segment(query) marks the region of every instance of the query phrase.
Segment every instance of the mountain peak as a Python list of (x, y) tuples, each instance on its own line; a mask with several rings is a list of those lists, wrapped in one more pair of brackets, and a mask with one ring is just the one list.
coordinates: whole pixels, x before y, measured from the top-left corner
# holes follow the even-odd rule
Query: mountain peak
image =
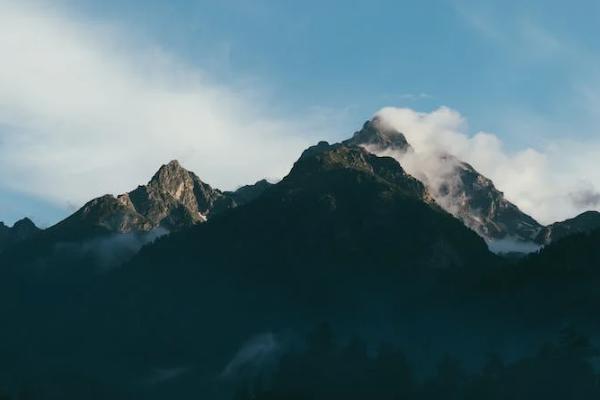
[(175, 172), (176, 173), (189, 173), (191, 172), (184, 168), (178, 160), (175, 159), (170, 161), (166, 164), (162, 165), (157, 172), (166, 171), (170, 171), (171, 173)]
[(14, 226), (13, 224), (13, 229), (15, 229), (21, 231), (33, 231), (38, 230), (37, 226), (35, 224), (30, 218), (26, 217), (15, 222)]
[(375, 152), (379, 152), (387, 150), (398, 151), (403, 153), (411, 150), (412, 148), (402, 133), (387, 124), (380, 118), (380, 117), (376, 116), (372, 119), (366, 121), (363, 125), (362, 129), (354, 133), (352, 138), (343, 142), (345, 145), (366, 147), (370, 151)]
[(14, 223), (12, 227), (7, 226), (3, 221), (0, 221), (0, 229), (5, 229), (24, 232), (27, 231), (35, 231), (40, 230), (31, 219), (27, 217), (24, 217)]
[(283, 180), (287, 182), (312, 181), (329, 179), (324, 176), (337, 176), (330, 184), (338, 185), (342, 182), (360, 182), (366, 179), (405, 195), (432, 204), (432, 199), (423, 184), (405, 172), (401, 165), (394, 159), (390, 157), (379, 157), (360, 147), (341, 144), (330, 145), (326, 142), (318, 142), (320, 143), (307, 149), (293, 167), (290, 174)]
[(14, 223), (12, 227), (8, 227), (2, 222), (0, 222), (0, 251), (1, 251), (8, 246), (31, 237), (41, 230), (28, 218), (24, 218)]
[(356, 148), (338, 144), (330, 145), (328, 142), (322, 141), (315, 145), (310, 147), (305, 150), (300, 158), (291, 171), (290, 175), (300, 172), (313, 172), (324, 169), (328, 170), (332, 169), (341, 168), (365, 170), (371, 170), (369, 163), (365, 159), (367, 152), (360, 148)]
[(159, 183), (164, 183), (175, 178), (181, 179), (191, 174), (189, 171), (182, 167), (180, 163), (176, 160), (173, 160), (168, 163), (161, 166), (151, 179), (150, 184), (154, 182)]

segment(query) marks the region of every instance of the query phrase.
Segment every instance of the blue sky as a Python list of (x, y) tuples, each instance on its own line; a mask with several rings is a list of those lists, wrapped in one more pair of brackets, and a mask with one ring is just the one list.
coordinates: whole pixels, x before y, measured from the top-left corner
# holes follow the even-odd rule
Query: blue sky
[[(518, 113), (535, 115), (548, 121), (569, 125), (574, 112), (580, 114), (577, 86), (586, 75), (595, 73), (596, 65), (589, 62), (600, 54), (597, 22), (600, 15), (600, 3), (593, 1), (578, 1), (567, 4), (562, 1), (488, 1), (466, 2), (449, 0), (399, 1), (221, 1), (143, 1), (129, 1), (92, 2), (76, 8), (81, 14), (123, 23), (136, 35), (147, 37), (192, 63), (199, 65), (221, 81), (230, 82), (246, 76), (262, 80), (282, 103), (280, 107), (285, 111), (314, 107), (353, 110), (348, 122), (350, 129), (375, 110), (387, 105), (404, 105), (427, 110), (444, 103), (467, 114), (473, 128), (500, 132), (516, 145), (532, 145), (537, 140), (510, 126), (500, 115)], [(568, 47), (569, 56), (562, 51), (561, 46)]]
[[(390, 1), (191, 1), (123, 0), (31, 1), (21, 8), (0, 0), (0, 11), (13, 21), (17, 46), (9, 47), (17, 73), (24, 64), (36, 75), (36, 85), (13, 85), (16, 80), (26, 80), (28, 75), (8, 74), (0, 82), (0, 155), (5, 157), (0, 183), (0, 219), (10, 223), (25, 214), (43, 225), (51, 224), (96, 195), (127, 190), (145, 181), (161, 163), (177, 157), (211, 184), (228, 189), (263, 176), (282, 177), (302, 147), (321, 138), (335, 141), (346, 137), (383, 106), (404, 107), (429, 114), (443, 105), (457, 111), (464, 121), (459, 133), (470, 137), (480, 131), (491, 132), (502, 142), (502, 151), (509, 161), (530, 149), (540, 153), (553, 169), (559, 162), (561, 174), (532, 177), (543, 186), (544, 196), (527, 197), (521, 188), (510, 187), (511, 177), (489, 170), (518, 205), (535, 213), (541, 201), (551, 205), (537, 217), (548, 222), (597, 203), (568, 208), (562, 202), (549, 203), (564, 191), (596, 193), (600, 180), (592, 164), (599, 141), (600, 73), (596, 70), (600, 56), (600, 4), (596, 1), (458, 1), (454, 0)], [(38, 39), (18, 30), (29, 23), (48, 41), (49, 54), (21, 57), (21, 45)], [(152, 123), (158, 132), (147, 134), (145, 125), (131, 122), (160, 112), (165, 106), (176, 121), (161, 119)], [(225, 99), (226, 105), (196, 121), (188, 110), (210, 102), (210, 110)], [(123, 112), (139, 96), (145, 99), (160, 92), (158, 101)], [(86, 90), (103, 93), (88, 104), (80, 105), (77, 98)], [(38, 101), (39, 96), (54, 91), (59, 103)], [(121, 97), (117, 83), (136, 81)], [(61, 58), (70, 60), (68, 76), (62, 76)], [(94, 141), (112, 128), (116, 132), (104, 141)], [(257, 147), (238, 146), (233, 142), (245, 140)], [(56, 69), (43, 70), (47, 58)], [(67, 89), (63, 95), (58, 84), (62, 78)], [(112, 103), (128, 102), (110, 112)], [(88, 111), (92, 108), (109, 110), (101, 114)], [(198, 125), (196, 136), (185, 133)], [(571, 153), (566, 161), (562, 155), (567, 148)], [(87, 148), (86, 131), (93, 140)], [(129, 152), (140, 152), (125, 162)], [(178, 144), (161, 147), (166, 140)], [(240, 131), (239, 136), (221, 131)], [(115, 145), (116, 138), (127, 144)]]

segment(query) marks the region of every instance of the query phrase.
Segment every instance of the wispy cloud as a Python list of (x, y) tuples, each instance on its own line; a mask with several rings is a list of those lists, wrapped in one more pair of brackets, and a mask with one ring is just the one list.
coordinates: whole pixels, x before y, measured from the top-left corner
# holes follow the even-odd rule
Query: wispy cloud
[(153, 44), (134, 42), (123, 28), (97, 22), (77, 19), (47, 3), (0, 1), (0, 172), (0, 189), (31, 194), (58, 202), (80, 204), (94, 196), (111, 192), (122, 192), (144, 182), (156, 168), (169, 159), (178, 158), (210, 183), (229, 188), (264, 177), (279, 177), (285, 174), (302, 149), (313, 140), (306, 135), (325, 136), (321, 116), (313, 118), (307, 113), (301, 118), (278, 115), (271, 111), (270, 100), (258, 86), (225, 86), (205, 75), (203, 71), (184, 63)]
[(475, 3), (471, 2), (455, 1), (454, 5), (457, 13), (479, 36), (488, 41), (519, 57), (521, 61), (542, 56), (553, 56), (565, 51), (572, 51), (576, 48), (563, 37), (553, 32), (535, 20), (532, 16), (500, 3), (493, 3), (484, 1)]

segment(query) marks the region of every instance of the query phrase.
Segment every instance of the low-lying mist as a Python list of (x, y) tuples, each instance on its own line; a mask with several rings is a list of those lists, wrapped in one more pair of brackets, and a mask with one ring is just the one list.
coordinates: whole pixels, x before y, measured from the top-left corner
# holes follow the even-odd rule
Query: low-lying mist
[(100, 272), (113, 268), (128, 260), (132, 257), (145, 245), (170, 232), (166, 228), (158, 227), (148, 232), (138, 233), (134, 232), (121, 234), (117, 233), (106, 236), (95, 238), (82, 242), (63, 242), (56, 244), (54, 249), (55, 253), (60, 256), (73, 257), (83, 259), (91, 259)]

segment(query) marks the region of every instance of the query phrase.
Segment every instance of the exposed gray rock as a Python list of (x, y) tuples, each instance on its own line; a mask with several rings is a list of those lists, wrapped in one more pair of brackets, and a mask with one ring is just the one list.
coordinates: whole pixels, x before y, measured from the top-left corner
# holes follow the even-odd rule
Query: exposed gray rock
[(176, 160), (162, 166), (147, 185), (141, 186), (130, 192), (118, 196), (106, 195), (90, 201), (74, 214), (51, 229), (72, 229), (85, 226), (99, 228), (109, 232), (121, 233), (138, 232), (147, 232), (159, 227), (174, 231), (205, 221), (209, 216), (233, 207), (237, 204), (226, 195), (202, 181), (193, 173), (183, 168)]
[(386, 126), (380, 118), (374, 117), (373, 119), (365, 122), (362, 129), (354, 133), (352, 138), (342, 143), (349, 146), (360, 146), (365, 147), (370, 151), (374, 153), (385, 151), (398, 151), (403, 152), (410, 151), (412, 148), (402, 133), (390, 127)]
[[(510, 238), (517, 241), (530, 242), (540, 231), (542, 227), (536, 220), (520, 210), (517, 206), (506, 199), (503, 193), (496, 188), (491, 180), (477, 172), (472, 166), (451, 156), (447, 156), (449, 162), (455, 163), (455, 179), (452, 185), (442, 186), (438, 197), (445, 197), (440, 203), (469, 227), (486, 239), (491, 240)], [(453, 205), (445, 204), (450, 201)]]

